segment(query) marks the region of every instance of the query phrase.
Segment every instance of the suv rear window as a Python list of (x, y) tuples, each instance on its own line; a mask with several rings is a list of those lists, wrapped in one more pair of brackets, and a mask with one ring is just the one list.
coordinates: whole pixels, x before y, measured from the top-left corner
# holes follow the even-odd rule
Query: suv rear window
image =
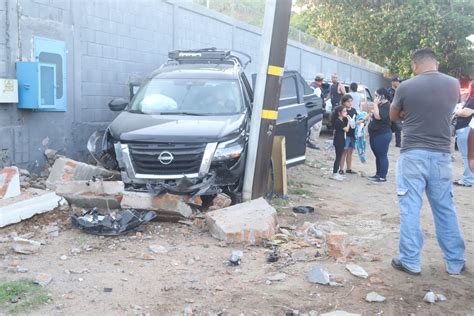
[(153, 79), (144, 85), (136, 95), (133, 100), (129, 112), (148, 114), (178, 114), (201, 115), (228, 115), (237, 114), (242, 112), (242, 105), (241, 90), (237, 80), (182, 79)]

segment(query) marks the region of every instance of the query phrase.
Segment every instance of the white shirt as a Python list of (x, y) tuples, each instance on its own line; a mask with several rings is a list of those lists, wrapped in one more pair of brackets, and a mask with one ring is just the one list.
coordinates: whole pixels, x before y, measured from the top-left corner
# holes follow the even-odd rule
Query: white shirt
[(360, 107), (361, 97), (359, 93), (357, 92), (351, 92), (353, 91), (349, 92), (349, 95), (351, 95), (353, 99), (352, 103), (352, 107), (356, 109), (357, 113), (358, 112), (360, 111)]

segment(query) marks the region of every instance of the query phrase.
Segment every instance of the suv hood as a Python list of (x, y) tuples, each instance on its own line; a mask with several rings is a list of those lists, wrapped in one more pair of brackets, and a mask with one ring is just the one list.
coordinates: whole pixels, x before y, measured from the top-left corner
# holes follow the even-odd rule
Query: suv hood
[(126, 112), (122, 112), (108, 127), (113, 138), (125, 142), (197, 142), (218, 142), (223, 140), (226, 136), (233, 135), (240, 132), (245, 129), (246, 117), (244, 113), (235, 115), (223, 116), (200, 116), (178, 115), (151, 115)]

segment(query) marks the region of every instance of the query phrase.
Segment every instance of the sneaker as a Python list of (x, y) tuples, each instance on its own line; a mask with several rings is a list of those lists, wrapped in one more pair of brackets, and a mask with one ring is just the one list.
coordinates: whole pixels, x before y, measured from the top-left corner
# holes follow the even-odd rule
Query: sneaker
[(421, 272), (415, 272), (410, 270), (404, 266), (398, 258), (393, 258), (391, 262), (392, 267), (396, 269), (397, 270), (407, 273), (411, 275), (417, 276), (421, 274)]
[(357, 174), (357, 172), (356, 172), (351, 169), (347, 169), (346, 172), (348, 174)]
[(373, 175), (375, 176), (369, 176), (367, 179), (370, 181), (374, 181), (379, 179), (379, 176), (377, 175)]
[(374, 180), (370, 180), (371, 182), (378, 183), (382, 183), (387, 181), (386, 178), (384, 178), (378, 177), (378, 178)]
[(339, 170), (339, 174), (343, 176), (345, 175), (345, 174), (344, 170)]
[(329, 178), (337, 181), (343, 181), (344, 179), (344, 177), (337, 173), (333, 173), (331, 177)]
[(464, 183), (462, 180), (456, 180), (458, 181), (454, 181), (453, 184), (457, 186), (466, 187), (472, 187), (472, 185)]

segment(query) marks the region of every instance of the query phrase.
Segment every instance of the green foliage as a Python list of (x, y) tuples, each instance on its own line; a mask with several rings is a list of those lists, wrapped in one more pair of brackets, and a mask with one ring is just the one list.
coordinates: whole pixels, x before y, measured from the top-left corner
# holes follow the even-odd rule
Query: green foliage
[(31, 310), (40, 305), (48, 303), (50, 299), (47, 294), (46, 290), (42, 287), (26, 280), (21, 280), (19, 281), (0, 281), (0, 310), (5, 312), (8, 314), (24, 313), (29, 310)]
[(411, 53), (415, 50), (422, 47), (432, 47), (437, 54), (440, 64), (440, 71), (445, 72), (460, 78), (469, 76), (473, 77), (474, 53), (470, 48), (471, 43), (465, 38), (474, 32), (474, 3), (469, 0), (353, 0), (298, 0), (298, 5), (307, 5), (308, 9), (292, 17), (292, 25), (323, 40), (363, 57), (387, 68), (392, 72), (406, 78), (411, 75), (410, 62)]

